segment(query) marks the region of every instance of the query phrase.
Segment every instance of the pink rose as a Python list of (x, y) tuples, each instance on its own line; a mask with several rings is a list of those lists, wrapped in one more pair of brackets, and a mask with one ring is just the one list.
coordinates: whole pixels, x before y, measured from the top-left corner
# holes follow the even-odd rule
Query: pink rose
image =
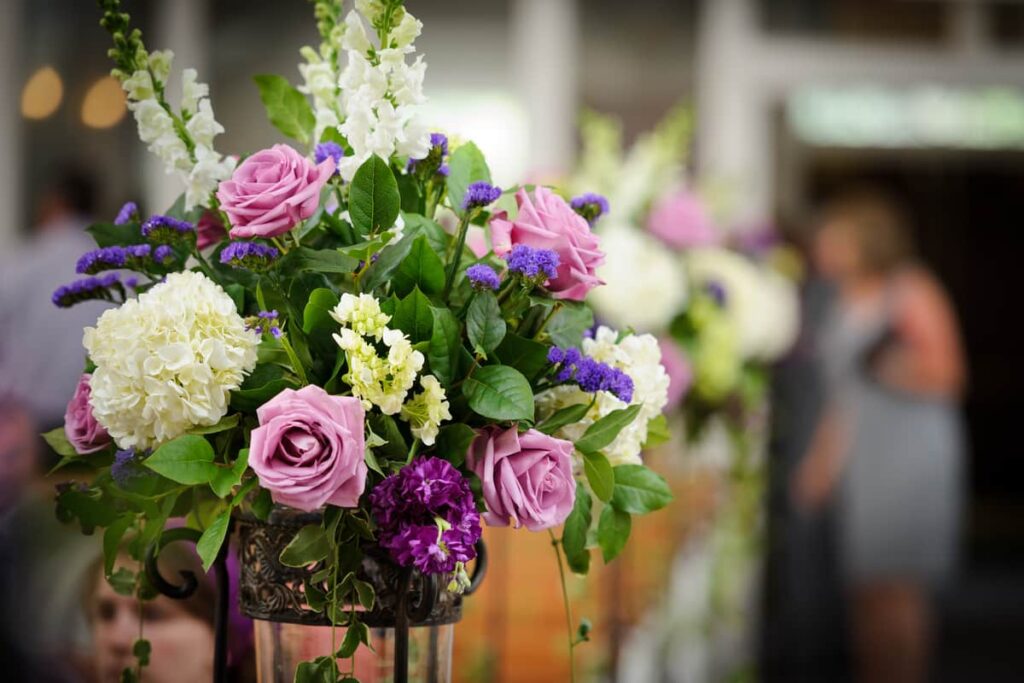
[(670, 412), (680, 405), (691, 385), (693, 380), (693, 368), (683, 349), (673, 339), (661, 336), (658, 340), (661, 352), (661, 363), (669, 378), (668, 399), (663, 412)]
[(685, 190), (681, 190), (664, 198), (656, 204), (648, 219), (648, 230), (670, 247), (680, 250), (717, 244), (720, 237), (703, 204), (696, 195)]
[(573, 444), (532, 429), (520, 435), (515, 427), (503, 430), (495, 426), (488, 426), (479, 431), (467, 454), (467, 464), (481, 479), (487, 511), (482, 517), (489, 526), (524, 526), (532, 532), (556, 526), (564, 522), (574, 506), (576, 484), (572, 471)]
[(557, 299), (583, 300), (589, 290), (604, 283), (595, 274), (596, 268), (604, 262), (604, 254), (599, 248), (599, 238), (593, 234), (587, 221), (579, 215), (560, 197), (543, 187), (536, 187), (532, 200), (525, 190), (519, 190), (516, 195), (519, 212), (515, 220), (508, 220), (505, 211), (495, 215), (490, 224), (493, 250), (499, 256), (506, 254), (516, 245), (523, 244), (535, 248), (555, 251), (561, 260), (556, 277), (548, 281), (547, 287)]
[(233, 239), (262, 237), (267, 238), (281, 235), (312, 215), (318, 206), (320, 190), (335, 171), (335, 160), (329, 157), (317, 166), (287, 145), (278, 144), (254, 154), (237, 167), (231, 179), (220, 183), (217, 196), (232, 225), (230, 235)]
[(89, 401), (91, 393), (90, 374), (86, 373), (81, 376), (72, 398), (66, 408), (64, 429), (67, 438), (78, 454), (83, 455), (97, 452), (104, 449), (111, 443), (111, 439), (105, 428), (96, 421)]
[(216, 212), (205, 210), (197, 223), (197, 248), (201, 250), (218, 243), (226, 238), (227, 234), (220, 218)]
[(260, 426), (251, 433), (249, 464), (257, 475), (261, 486), (269, 490), (274, 501), (305, 511), (312, 511), (327, 503), (342, 507), (356, 507), (365, 485), (367, 469), (364, 459), (364, 412), (359, 398), (331, 396), (318, 386), (308, 385), (299, 390), (285, 389), (257, 410)]

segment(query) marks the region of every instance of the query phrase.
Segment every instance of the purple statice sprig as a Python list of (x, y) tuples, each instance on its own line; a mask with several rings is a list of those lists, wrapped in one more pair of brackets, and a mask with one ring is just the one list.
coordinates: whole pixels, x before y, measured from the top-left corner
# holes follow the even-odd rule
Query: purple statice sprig
[(523, 276), (530, 279), (540, 279), (542, 282), (557, 276), (557, 270), (560, 263), (560, 259), (557, 253), (551, 250), (541, 249), (535, 249), (526, 245), (520, 244), (515, 246), (504, 257), (508, 265), (509, 272)]
[(316, 145), (314, 149), (314, 162), (319, 165), (329, 158), (333, 159), (335, 163), (335, 170), (334, 175), (338, 175), (338, 166), (345, 155), (344, 149), (339, 143), (332, 141), (325, 141)]
[(406, 173), (422, 173), (424, 177), (435, 174), (446, 177), (448, 176), (448, 166), (445, 162), (448, 156), (448, 136), (443, 133), (430, 133), (430, 149), (425, 157), (410, 160), (405, 166)]
[(487, 264), (480, 263), (471, 266), (466, 269), (466, 276), (470, 282), (472, 287), (478, 291), (487, 290), (498, 290), (501, 281), (499, 276), (495, 270)]
[(463, 197), (462, 208), (467, 211), (483, 208), (496, 201), (502, 196), (502, 189), (485, 181), (478, 181), (470, 184), (467, 188)]
[(120, 302), (125, 301), (125, 291), (117, 273), (107, 273), (100, 276), (93, 276), (77, 280), (59, 287), (55, 290), (51, 298), (53, 304), (62, 308), (67, 308), (84, 301), (91, 300), (102, 300), (118, 302), (114, 297), (115, 292), (120, 296)]
[(402, 567), (414, 567), (424, 574), (457, 574), (449, 588), (455, 590), (466, 585), (465, 564), (476, 557), (475, 543), (481, 538), (480, 518), (469, 483), (456, 468), (442, 458), (422, 457), (413, 461), (377, 485), (369, 495), (371, 510), (378, 527), (378, 538), (381, 546), (388, 550), (393, 560)]
[(609, 203), (605, 197), (599, 194), (593, 193), (586, 193), (571, 199), (570, 206), (592, 226), (593, 226), (597, 219), (606, 214), (610, 211)]
[(562, 383), (575, 383), (584, 391), (590, 393), (605, 391), (627, 404), (632, 401), (634, 390), (632, 378), (624, 371), (593, 359), (574, 348), (551, 347), (548, 354), (548, 362), (555, 366), (555, 381)]
[(154, 215), (147, 219), (141, 226), (142, 235), (152, 242), (162, 244), (174, 244), (196, 239), (196, 228), (192, 223), (164, 215)]
[(261, 336), (265, 333), (269, 333), (276, 339), (280, 339), (284, 333), (278, 323), (279, 314), (277, 310), (259, 311), (256, 316), (252, 316), (246, 319), (246, 326)]
[(145, 272), (155, 265), (164, 266), (173, 260), (174, 254), (171, 246), (165, 245), (138, 244), (125, 246), (111, 246), (95, 249), (85, 253), (79, 259), (76, 265), (76, 273), (90, 275), (109, 270), (126, 269)]
[(266, 271), (278, 258), (280, 253), (277, 248), (257, 242), (233, 241), (224, 247), (220, 254), (220, 263), (234, 268), (260, 272)]
[(140, 221), (141, 217), (138, 206), (135, 202), (129, 201), (123, 205), (117, 214), (114, 220), (114, 225), (124, 225), (126, 224)]

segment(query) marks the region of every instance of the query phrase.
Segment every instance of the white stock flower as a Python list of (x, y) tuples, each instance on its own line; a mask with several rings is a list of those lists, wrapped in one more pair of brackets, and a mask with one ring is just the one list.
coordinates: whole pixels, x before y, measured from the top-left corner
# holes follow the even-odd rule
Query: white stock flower
[(431, 446), (435, 443), (441, 421), (452, 420), (445, 392), (434, 375), (425, 375), (420, 378), (420, 384), (422, 391), (413, 396), (401, 409), (401, 417), (409, 423), (413, 435), (421, 440), (424, 445)]
[(117, 308), (104, 312), (94, 327), (85, 328), (83, 343), (95, 367), (90, 383), (92, 412), (121, 448), (149, 449), (176, 437), (193, 427), (214, 425), (227, 413), (229, 392), (237, 388), (256, 363), (257, 336), (247, 329), (231, 298), (218, 285), (201, 274), (189, 271), (169, 274), (166, 281)]
[(585, 355), (623, 371), (633, 380), (634, 392), (631, 403), (627, 404), (608, 392), (600, 391), (592, 395), (574, 386), (559, 386), (537, 395), (537, 404), (541, 419), (566, 406), (590, 402), (593, 397), (594, 404), (583, 419), (560, 429), (556, 435), (571, 441), (577, 441), (591, 424), (615, 410), (638, 404), (642, 406), (636, 419), (621, 431), (613, 442), (602, 450), (613, 466), (624, 464), (640, 464), (642, 447), (647, 438), (649, 421), (659, 415), (667, 402), (669, 378), (661, 362), (661, 352), (656, 338), (649, 334), (628, 336), (616, 344), (618, 332), (601, 325), (592, 339), (584, 339), (582, 349)]
[(186, 128), (196, 145), (201, 146), (212, 147), (214, 137), (224, 132), (223, 126), (215, 121), (209, 98), (204, 98), (198, 102), (198, 109), (186, 124)]
[(137, 102), (129, 103), (129, 107), (132, 111), (137, 123), (140, 139), (148, 144), (167, 134), (175, 135), (173, 120), (164, 108), (154, 99), (147, 99)]
[(647, 234), (625, 225), (614, 224), (601, 230), (601, 247), (606, 256), (605, 263), (597, 270), (597, 275), (605, 281), (605, 286), (596, 288), (590, 294), (590, 300), (601, 317), (618, 328), (633, 328), (637, 330), (659, 332), (666, 329), (674, 317), (682, 311), (687, 298), (687, 280), (683, 264), (666, 249)]
[(230, 177), (235, 167), (235, 161), (229, 157), (223, 157), (212, 149), (200, 146), (196, 148), (197, 161), (188, 175), (186, 183), (186, 206), (196, 206), (204, 203), (217, 188), (220, 182)]
[(140, 69), (127, 78), (122, 83), (122, 87), (130, 100), (141, 101), (154, 97), (155, 93), (153, 82), (149, 71), (144, 69)]
[(171, 65), (174, 55), (171, 50), (152, 51), (148, 57), (148, 66), (154, 78), (162, 84), (166, 84), (170, 75)]

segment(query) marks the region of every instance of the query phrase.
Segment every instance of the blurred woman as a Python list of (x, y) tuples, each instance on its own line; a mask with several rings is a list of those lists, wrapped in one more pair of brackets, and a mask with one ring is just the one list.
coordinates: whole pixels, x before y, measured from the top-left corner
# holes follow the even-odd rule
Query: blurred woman
[(853, 650), (860, 680), (914, 682), (926, 679), (931, 633), (930, 593), (954, 571), (960, 512), (963, 447), (958, 400), (965, 383), (965, 371), (956, 322), (948, 297), (934, 277), (914, 260), (906, 223), (897, 208), (878, 193), (860, 192), (842, 197), (828, 206), (815, 245), (815, 257), (821, 273), (836, 285), (837, 297), (819, 345), (828, 385), (828, 406), (793, 483), (796, 502), (805, 509), (816, 509), (834, 494), (837, 498), (842, 566), (852, 620)]

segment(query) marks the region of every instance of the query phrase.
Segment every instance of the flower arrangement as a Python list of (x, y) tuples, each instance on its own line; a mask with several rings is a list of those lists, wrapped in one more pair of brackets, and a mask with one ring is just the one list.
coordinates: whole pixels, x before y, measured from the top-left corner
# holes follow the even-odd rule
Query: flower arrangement
[[(398, 0), (358, 0), (344, 17), (341, 0), (315, 0), (320, 48), (302, 48), (301, 86), (271, 75), (254, 78), (271, 123), (299, 146), (278, 144), (240, 159), (215, 152), (212, 139), (219, 133), (207, 87), (185, 68), (178, 108), (165, 96), (173, 54), (147, 50), (117, 0), (101, 0), (102, 24), (113, 36), (112, 57), (142, 138), (186, 189), (166, 213), (144, 217), (135, 204), (127, 204), (114, 221), (89, 227), (98, 248), (80, 258), (78, 271), (87, 277), (54, 292), (58, 307), (96, 298), (114, 303), (84, 335), (86, 368), (68, 408), (65, 426), (45, 436), (63, 461), (94, 468), (90, 480), (60, 486), (57, 515), (89, 532), (102, 528), (105, 576), (118, 591), (146, 600), (156, 595), (141, 562), (171, 523), (198, 531), (198, 553), (207, 569), (224, 550), (235, 514), (265, 519), (275, 505), (321, 514), (322, 522), (302, 527), (280, 557), (287, 566), (317, 568), (307, 588), (310, 606), (347, 630), (343, 642), (296, 672), (296, 681), (354, 680), (338, 665), (369, 640), (357, 606), (373, 607), (373, 589), (352, 570), (367, 547), (383, 548), (396, 565), (445, 578), (448, 591), (463, 591), (483, 524), (550, 532), (559, 561), (586, 573), (594, 546), (611, 562), (629, 538), (630, 517), (663, 508), (671, 498), (667, 484), (638, 457), (667, 399), (668, 378), (654, 337), (594, 327), (586, 295), (603, 288), (597, 272), (606, 252), (591, 227), (599, 212), (589, 200), (572, 204), (544, 186), (504, 191), (493, 185), (484, 155), (470, 142), (458, 145), (422, 126), (417, 116), (426, 64), (413, 45), (422, 25)], [(494, 249), (478, 257), (465, 244), (470, 225), (488, 229)], [(135, 648), (139, 664), (123, 680), (137, 680), (150, 648), (141, 637)], [(496, 211), (494, 203), (514, 193), (518, 211)], [(442, 211), (457, 217), (455, 230), (445, 230), (437, 220)], [(139, 564), (136, 571), (116, 560), (126, 554)]]
[(597, 273), (607, 284), (590, 297), (598, 317), (614, 325), (656, 334), (661, 344), (661, 359), (671, 376), (668, 406), (682, 408), (689, 440), (698, 440), (711, 420), (720, 419), (738, 439), (748, 431), (747, 418), (763, 407), (766, 366), (787, 353), (798, 331), (798, 302), (792, 276), (792, 255), (777, 247), (770, 233), (723, 229), (727, 212), (706, 186), (702, 194), (686, 176), (683, 163), (693, 123), (689, 109), (679, 106), (651, 132), (639, 138), (628, 152), (622, 150), (621, 131), (613, 119), (593, 113), (585, 115), (582, 126), (583, 151), (580, 168), (570, 184), (578, 189), (598, 189), (608, 197), (589, 200), (590, 216), (608, 214), (597, 228), (606, 260)]

